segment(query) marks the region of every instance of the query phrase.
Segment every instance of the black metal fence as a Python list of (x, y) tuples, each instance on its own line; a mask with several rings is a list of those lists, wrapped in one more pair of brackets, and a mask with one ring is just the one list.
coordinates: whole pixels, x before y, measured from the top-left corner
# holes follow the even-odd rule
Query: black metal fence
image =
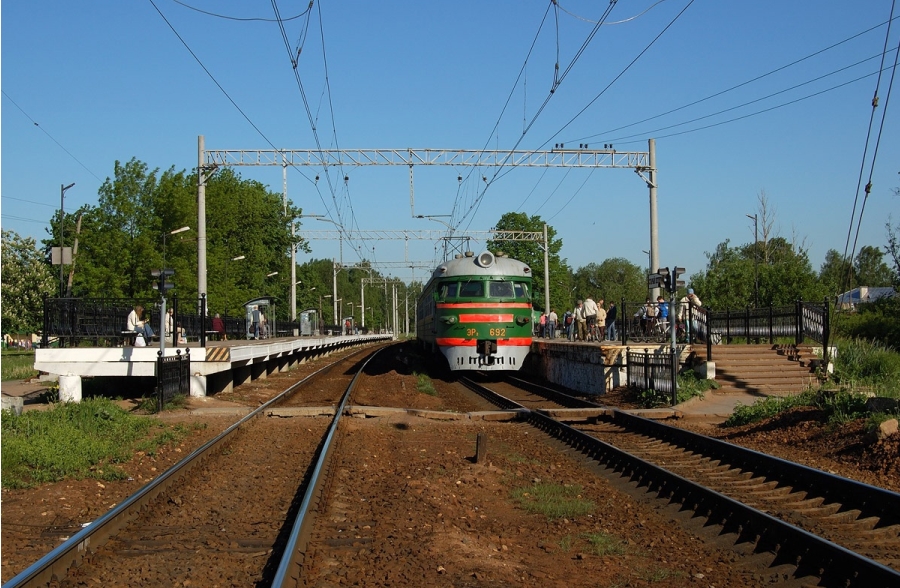
[(671, 396), (673, 405), (677, 403), (677, 387), (678, 353), (671, 351), (653, 353), (645, 349), (643, 353), (628, 350), (626, 354), (626, 380), (629, 387), (644, 390), (654, 390)]
[(828, 348), (830, 337), (830, 309), (827, 299), (820, 303), (806, 302), (799, 300), (793, 305), (789, 306), (718, 311), (700, 308), (694, 313), (698, 337), (707, 343), (707, 357), (712, 360), (713, 344), (739, 342), (767, 342), (772, 345), (777, 338), (787, 338), (799, 345), (808, 338), (823, 345), (825, 361), (828, 361)]
[[(808, 338), (824, 345), (826, 362), (830, 335), (830, 309), (827, 299), (820, 303), (801, 301), (789, 306), (717, 311), (713, 311), (706, 307), (697, 307), (676, 301), (666, 321), (656, 318), (647, 318), (643, 310), (647, 303), (627, 302), (623, 299), (618, 309), (616, 318), (617, 338), (623, 344), (647, 342), (665, 343), (671, 339), (671, 329), (676, 328), (676, 341), (691, 344), (705, 342), (707, 346), (707, 358), (712, 359), (713, 346), (721, 343), (744, 342), (749, 343), (766, 341), (771, 344), (778, 338), (788, 338), (798, 345)], [(651, 303), (657, 310), (658, 305)]]
[[(160, 333), (162, 305), (160, 300), (99, 298), (48, 298), (44, 299), (43, 324), (41, 346), (45, 348), (54, 344), (60, 347), (74, 347), (86, 343), (100, 347), (121, 345), (132, 339), (126, 327), (127, 317), (137, 304), (144, 307), (143, 318), (147, 320), (158, 337), (166, 334)], [(178, 339), (183, 336), (185, 341), (197, 341), (204, 347), (207, 340), (223, 338), (234, 339), (248, 339), (250, 327), (245, 316), (210, 317), (206, 309), (205, 296), (198, 299), (179, 300), (176, 296), (167, 302), (174, 311), (171, 339), (167, 341), (168, 346), (176, 347), (184, 343)], [(277, 322), (278, 333), (270, 332), (269, 336), (290, 336), (301, 327), (299, 322)]]
[(162, 411), (165, 405), (177, 395), (188, 395), (190, 391), (190, 352), (187, 347), (183, 355), (181, 349), (177, 349), (175, 356), (162, 356), (160, 351), (157, 361), (156, 371), (157, 383), (157, 410)]

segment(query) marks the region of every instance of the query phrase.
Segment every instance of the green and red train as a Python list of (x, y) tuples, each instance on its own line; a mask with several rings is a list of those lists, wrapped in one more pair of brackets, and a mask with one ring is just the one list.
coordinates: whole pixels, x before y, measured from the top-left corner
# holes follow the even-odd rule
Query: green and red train
[(532, 344), (532, 274), (528, 264), (486, 251), (475, 256), (471, 251), (443, 263), (435, 269), (417, 304), (417, 337), (427, 349), (444, 355), (452, 371), (467, 370), (487, 371), (496, 370), (517, 370), (521, 368)]

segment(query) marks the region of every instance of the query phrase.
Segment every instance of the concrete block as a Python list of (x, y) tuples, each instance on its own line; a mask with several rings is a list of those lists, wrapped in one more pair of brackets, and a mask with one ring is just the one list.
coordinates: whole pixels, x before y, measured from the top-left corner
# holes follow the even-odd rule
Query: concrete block
[(61, 402), (74, 402), (79, 403), (82, 399), (82, 381), (80, 376), (70, 375), (59, 375), (59, 397)]
[(24, 402), (22, 397), (6, 396), (2, 396), (2, 410), (10, 410), (17, 415), (21, 415), (23, 410)]

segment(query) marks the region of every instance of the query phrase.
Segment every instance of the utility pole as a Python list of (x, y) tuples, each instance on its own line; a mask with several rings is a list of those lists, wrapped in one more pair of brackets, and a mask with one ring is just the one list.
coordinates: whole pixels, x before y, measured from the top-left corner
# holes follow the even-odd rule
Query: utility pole
[(756, 214), (751, 215), (745, 214), (746, 217), (752, 219), (754, 222), (754, 245), (753, 249), (754, 253), (754, 272), (755, 276), (754, 299), (754, 305), (757, 309), (759, 307), (758, 288), (759, 285), (758, 280), (758, 262), (759, 258), (758, 245), (758, 215)]
[(76, 183), (72, 183), (67, 186), (61, 184), (60, 201), (61, 199), (60, 216), (60, 297), (65, 296), (64, 281), (64, 263), (65, 259), (64, 252), (64, 196), (66, 191), (74, 186)]

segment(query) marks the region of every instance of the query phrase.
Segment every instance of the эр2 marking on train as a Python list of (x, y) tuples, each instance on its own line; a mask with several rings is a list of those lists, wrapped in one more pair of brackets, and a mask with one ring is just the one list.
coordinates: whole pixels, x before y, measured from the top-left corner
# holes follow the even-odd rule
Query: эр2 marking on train
[(519, 370), (530, 349), (532, 341), (532, 278), (530, 266), (505, 256), (485, 251), (477, 256), (470, 252), (443, 263), (435, 269), (424, 289), (417, 305), (417, 337), (428, 350), (441, 352), (446, 358), (451, 370)]

